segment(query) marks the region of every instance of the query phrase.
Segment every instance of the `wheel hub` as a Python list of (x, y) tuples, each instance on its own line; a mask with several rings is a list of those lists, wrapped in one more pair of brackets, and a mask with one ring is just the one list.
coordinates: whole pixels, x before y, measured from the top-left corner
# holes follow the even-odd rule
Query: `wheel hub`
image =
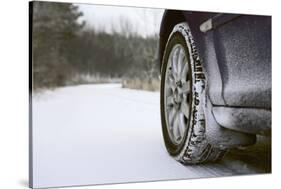
[(181, 88), (179, 85), (177, 85), (173, 94), (174, 103), (177, 107), (178, 108), (179, 108), (183, 98), (183, 96), (184, 95), (180, 94)]

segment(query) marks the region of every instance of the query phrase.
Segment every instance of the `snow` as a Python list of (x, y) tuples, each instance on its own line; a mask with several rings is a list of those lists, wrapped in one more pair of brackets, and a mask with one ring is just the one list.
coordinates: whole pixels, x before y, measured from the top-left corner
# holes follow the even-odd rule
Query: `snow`
[[(33, 188), (46, 187), (83, 185), (111, 183), (134, 182), (179, 179), (221, 176), (256, 172), (248, 169), (236, 172), (223, 164), (192, 166), (184, 166), (173, 159), (166, 151), (162, 137), (160, 117), (160, 104), (159, 92), (149, 92), (137, 90), (123, 89), (120, 84), (101, 84), (97, 85), (84, 85), (60, 88), (53, 91), (47, 91), (33, 96), (33, 122)], [(234, 167), (239, 168), (236, 163)]]

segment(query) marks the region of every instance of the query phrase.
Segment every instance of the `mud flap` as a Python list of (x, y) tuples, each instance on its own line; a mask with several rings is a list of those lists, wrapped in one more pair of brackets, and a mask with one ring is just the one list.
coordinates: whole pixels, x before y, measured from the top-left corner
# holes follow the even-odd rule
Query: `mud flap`
[(226, 149), (243, 146), (246, 146), (255, 144), (256, 140), (256, 135), (239, 132), (233, 130), (227, 129), (218, 124), (218, 123), (215, 119), (213, 112), (213, 107), (209, 99), (208, 97), (206, 100), (206, 104), (205, 113), (207, 125), (206, 130), (206, 134), (207, 140), (211, 145), (220, 149)]

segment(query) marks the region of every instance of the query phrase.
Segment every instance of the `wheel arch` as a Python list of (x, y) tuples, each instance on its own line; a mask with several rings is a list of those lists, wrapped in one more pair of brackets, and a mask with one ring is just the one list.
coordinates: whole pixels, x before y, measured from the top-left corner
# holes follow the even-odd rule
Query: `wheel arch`
[[(158, 61), (160, 72), (162, 72), (162, 61), (164, 52), (169, 36), (173, 29), (176, 24), (183, 22), (187, 23), (191, 31), (193, 38), (196, 43), (197, 49), (201, 58), (203, 61), (202, 67), (203, 66), (207, 76), (208, 80), (213, 80), (217, 82), (209, 83), (208, 88), (208, 96), (209, 94), (213, 105), (214, 104), (225, 105), (225, 102), (222, 96), (222, 79), (220, 73), (220, 67), (218, 64), (216, 57), (216, 51), (213, 37), (210, 35), (208, 35), (200, 30), (200, 25), (209, 19), (214, 17), (219, 13), (209, 12), (185, 11), (177, 10), (165, 10), (162, 20), (160, 28), (159, 42), (158, 51)], [(208, 48), (210, 54), (206, 53)], [(210, 55), (214, 59), (210, 60)]]
[(172, 10), (165, 10), (164, 14), (163, 15), (161, 24), (160, 29), (159, 39), (158, 56), (158, 62), (160, 70), (161, 70), (162, 64), (163, 55), (166, 44), (170, 34), (173, 29), (173, 27), (177, 24), (181, 22), (186, 21), (182, 11)]
[(169, 10), (165, 10), (160, 27), (158, 55), (159, 65), (160, 71), (161, 69), (162, 63), (162, 59), (165, 47), (170, 34), (172, 31), (175, 25), (182, 22), (186, 22), (188, 24), (193, 35), (194, 40), (196, 41), (197, 47), (200, 54), (200, 51), (205, 49), (204, 47), (204, 43), (203, 41), (204, 35), (200, 30), (200, 24), (201, 24), (208, 19), (214, 16), (216, 13), (201, 12), (193, 11), (170, 10)]

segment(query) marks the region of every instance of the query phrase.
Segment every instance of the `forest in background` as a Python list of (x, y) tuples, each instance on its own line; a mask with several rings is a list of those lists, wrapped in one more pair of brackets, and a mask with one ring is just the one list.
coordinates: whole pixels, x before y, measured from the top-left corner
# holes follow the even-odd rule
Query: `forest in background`
[(124, 19), (120, 19), (120, 23), (121, 31), (116, 31), (113, 26), (111, 33), (91, 27), (85, 27), (85, 22), (78, 22), (78, 19), (83, 15), (75, 5), (67, 3), (33, 2), (32, 31), (32, 50), (33, 54), (32, 59), (33, 89), (53, 88), (70, 85), (94, 83), (122, 82), (123, 87), (148, 90), (159, 90), (159, 70), (157, 62), (157, 51), (158, 37), (156, 34), (144, 37), (132, 31), (132, 27), (128, 21)]

